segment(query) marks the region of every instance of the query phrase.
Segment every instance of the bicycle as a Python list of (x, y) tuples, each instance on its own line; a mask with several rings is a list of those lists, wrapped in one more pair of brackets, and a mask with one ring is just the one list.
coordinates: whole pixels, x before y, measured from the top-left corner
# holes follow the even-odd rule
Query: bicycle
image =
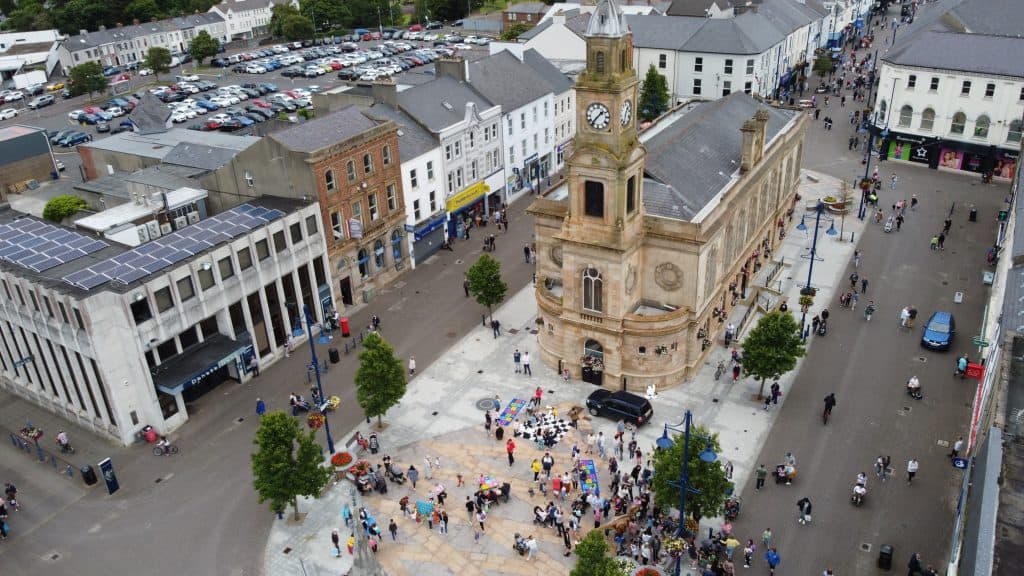
[(725, 362), (720, 360), (716, 368), (714, 377), (715, 381), (718, 381), (725, 371)]
[(174, 455), (179, 453), (179, 448), (175, 445), (169, 444), (164, 446), (154, 446), (153, 450), (153, 454), (156, 456)]

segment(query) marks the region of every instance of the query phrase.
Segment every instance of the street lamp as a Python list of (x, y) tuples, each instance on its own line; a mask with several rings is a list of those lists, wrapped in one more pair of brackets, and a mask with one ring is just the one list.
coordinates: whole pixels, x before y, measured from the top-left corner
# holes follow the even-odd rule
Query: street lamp
[(332, 437), (327, 416), (325, 397), (323, 392), (321, 378), (321, 367), (317, 357), (312, 330), (314, 323), (313, 317), (309, 309), (308, 305), (304, 305), (303, 310), (306, 322), (306, 328), (311, 356), (311, 362), (310, 366), (314, 372), (316, 380), (317, 390), (320, 401), (316, 409), (321, 412), (324, 418), (324, 427), (326, 435), (328, 451), (333, 455), (335, 451), (333, 438)]
[[(679, 524), (675, 536), (678, 539), (683, 537), (685, 530), (685, 506), (688, 493), (700, 494), (700, 491), (690, 486), (688, 469), (689, 455), (689, 446), (691, 433), (692, 415), (691, 410), (686, 410), (683, 423), (676, 425), (665, 424), (662, 436), (655, 441), (658, 449), (671, 449), (675, 443), (666, 433), (670, 430), (684, 433), (684, 446), (683, 463), (679, 483), (669, 481), (669, 485), (680, 489)], [(717, 460), (717, 454), (713, 451), (710, 437), (704, 437), (707, 442), (705, 449), (699, 455), (701, 462), (712, 463)], [(676, 559), (674, 575), (680, 576), (681, 570), (681, 553)], [(684, 426), (683, 430), (678, 429), (680, 425)]]
[[(809, 255), (810, 263), (806, 285), (801, 291), (801, 295), (811, 295), (813, 292), (811, 285), (814, 263), (817, 259), (816, 246), (822, 213), (824, 212), (825, 206), (823, 202), (819, 200), (815, 208), (816, 213), (811, 251)], [(806, 317), (807, 313), (806, 306), (801, 306), (802, 311), (801, 324), (801, 339), (806, 341)], [(801, 221), (795, 229), (805, 232), (808, 228), (805, 222), (805, 217), (801, 215)], [(826, 232), (827, 235), (834, 236), (837, 232), (834, 227), (834, 219), (832, 219), (830, 228)]]
[[(865, 167), (864, 180), (868, 179), (871, 162), (871, 154), (873, 147), (874, 133), (869, 125), (868, 127), (866, 117), (864, 123), (868, 130), (869, 138), (864, 161)], [(872, 69), (869, 74), (869, 92), (867, 102), (871, 104), (875, 80), (875, 72), (878, 52), (876, 48), (873, 58)], [(865, 200), (869, 191), (862, 188), (861, 193), (860, 203), (858, 211), (858, 218), (864, 221), (866, 209), (866, 204)]]

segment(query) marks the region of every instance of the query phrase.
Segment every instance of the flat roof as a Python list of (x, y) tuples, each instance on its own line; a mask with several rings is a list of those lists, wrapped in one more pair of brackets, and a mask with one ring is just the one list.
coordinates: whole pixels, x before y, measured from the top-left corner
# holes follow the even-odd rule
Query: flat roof
[(44, 129), (21, 125), (12, 125), (0, 129), (0, 141), (5, 141), (45, 131), (43, 130)]
[(82, 145), (88, 148), (146, 157), (162, 159), (170, 153), (175, 146), (183, 143), (199, 145), (211, 148), (220, 148), (240, 152), (260, 141), (260, 137), (211, 132), (202, 132), (185, 129), (173, 128), (164, 132), (145, 134), (130, 132), (123, 132), (100, 140), (96, 140)]

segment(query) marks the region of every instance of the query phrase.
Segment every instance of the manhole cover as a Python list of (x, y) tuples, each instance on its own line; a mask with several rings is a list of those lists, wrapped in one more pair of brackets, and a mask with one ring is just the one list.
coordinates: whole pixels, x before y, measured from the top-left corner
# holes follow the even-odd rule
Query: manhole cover
[(910, 413), (911, 409), (910, 407), (904, 407), (897, 411), (897, 415), (904, 416)]
[(860, 550), (864, 552), (870, 552), (873, 546), (869, 543), (861, 543), (860, 546)]
[(464, 262), (462, 259), (458, 259), (454, 262), (457, 264), (463, 264)]
[(291, 547), (287, 547), (283, 550), (283, 554), (289, 554), (292, 550), (292, 548)]
[(485, 411), (489, 410), (493, 408), (493, 400), (489, 398), (485, 398), (478, 400), (475, 405), (479, 409)]
[(506, 330), (508, 333), (514, 335), (519, 333), (519, 329), (511, 328)]
[(915, 358), (917, 362), (925, 363), (927, 362), (927, 358), (922, 356), (919, 356)]

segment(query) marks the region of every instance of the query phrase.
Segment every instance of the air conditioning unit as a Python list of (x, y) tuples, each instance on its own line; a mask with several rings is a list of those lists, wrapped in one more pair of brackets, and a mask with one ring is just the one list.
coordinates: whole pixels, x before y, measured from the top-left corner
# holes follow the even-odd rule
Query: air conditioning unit
[(143, 225), (136, 228), (139, 238), (140, 242), (144, 243), (150, 241), (150, 234), (147, 226)]
[(160, 230), (162, 234), (167, 234), (172, 233), (173, 229), (170, 223), (164, 223), (160, 224)]
[(159, 221), (153, 220), (146, 223), (149, 233), (149, 238), (154, 239), (162, 235), (160, 223), (159, 225)]
[(187, 218), (184, 216), (179, 216), (174, 219), (174, 230), (180, 230), (187, 226), (188, 224)]
[(189, 224), (194, 224), (200, 221), (200, 217), (198, 211), (193, 211), (188, 213), (187, 218)]

